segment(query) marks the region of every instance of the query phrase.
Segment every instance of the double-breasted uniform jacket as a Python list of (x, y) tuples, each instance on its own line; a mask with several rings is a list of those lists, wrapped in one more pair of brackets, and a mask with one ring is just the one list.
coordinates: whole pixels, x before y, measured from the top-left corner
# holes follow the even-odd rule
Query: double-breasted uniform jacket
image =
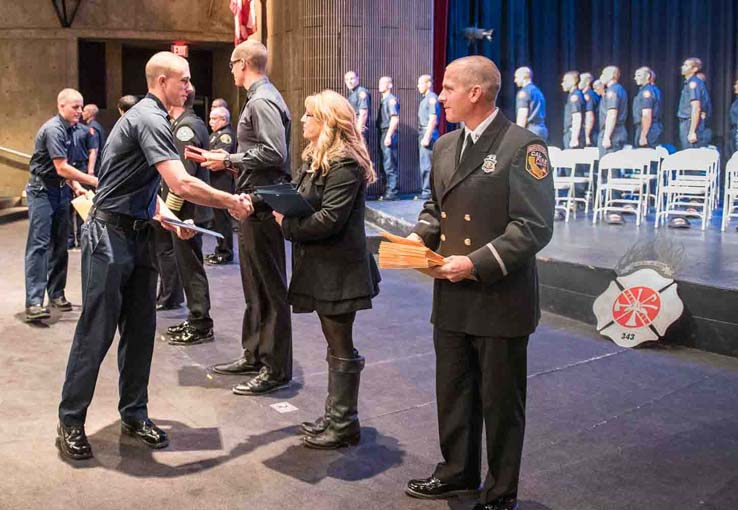
[[(210, 180), (210, 173), (208, 169), (191, 160), (184, 158), (185, 146), (192, 145), (205, 149), (209, 148), (209, 135), (204, 121), (191, 110), (187, 110), (173, 121), (172, 127), (178, 151), (186, 171), (191, 175), (209, 184)], [(213, 212), (211, 208), (194, 204), (193, 202), (185, 201), (180, 211), (175, 213), (182, 219), (193, 219), (196, 224), (205, 224), (212, 220)], [(169, 191), (166, 183), (162, 180), (163, 197), (165, 201)]]
[(459, 157), (464, 140), (464, 130), (457, 130), (442, 136), (436, 143), (433, 154), (431, 176), (432, 198), (425, 203), (413, 232), (421, 236), (427, 246), (445, 256), (466, 255), (473, 261), (478, 279), (452, 283), (447, 280), (435, 279), (432, 321), (437, 328), (479, 336), (516, 337), (530, 335), (535, 329), (540, 317), (536, 255), (550, 240), (553, 230), (554, 198), (553, 179), (544, 142), (532, 133), (513, 124), (499, 112), (475, 144), (466, 148), (460, 161)]
[(307, 172), (308, 164), (303, 166), (293, 182), (306, 200), (312, 205), (316, 212), (304, 218), (284, 217), (282, 225), (283, 236), (293, 243), (292, 255), (293, 263), (289, 293), (309, 296), (322, 301), (340, 301), (374, 296), (378, 293), (379, 274), (374, 260), (367, 248), (364, 223), (366, 184), (361, 167), (352, 159), (343, 159), (332, 163), (328, 174)]

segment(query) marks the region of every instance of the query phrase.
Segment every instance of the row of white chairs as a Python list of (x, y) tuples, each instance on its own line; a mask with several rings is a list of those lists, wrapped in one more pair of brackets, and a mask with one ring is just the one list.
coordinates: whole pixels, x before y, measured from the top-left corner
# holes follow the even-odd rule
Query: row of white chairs
[[(600, 156), (597, 148), (574, 149), (563, 150), (549, 146), (549, 155), (554, 175), (554, 185), (556, 192), (556, 209), (564, 213), (564, 218), (568, 223), (571, 213), (576, 217), (577, 203), (583, 203), (586, 214), (592, 203), (593, 225), (612, 212), (627, 212), (635, 214), (637, 226), (641, 223), (653, 204), (656, 214), (656, 228), (668, 221), (668, 217), (674, 215), (699, 218), (704, 231), (718, 203), (720, 172), (719, 153), (713, 148), (688, 149), (670, 155), (664, 146), (653, 149), (626, 149)], [(732, 176), (731, 188), (726, 181), (726, 204), (729, 190), (734, 201), (738, 199), (738, 174)], [(576, 196), (577, 185), (583, 189), (583, 196)], [(735, 206), (730, 213), (738, 217)]]
[(721, 230), (725, 231), (731, 218), (738, 218), (738, 213), (736, 213), (738, 206), (738, 151), (726, 162), (725, 175), (725, 185), (723, 201), (723, 213), (721, 225)]

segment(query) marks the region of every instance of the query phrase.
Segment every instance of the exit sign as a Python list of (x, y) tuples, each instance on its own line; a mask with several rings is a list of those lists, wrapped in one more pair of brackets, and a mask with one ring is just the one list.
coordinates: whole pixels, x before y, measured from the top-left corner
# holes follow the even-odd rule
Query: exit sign
[(186, 58), (188, 57), (188, 45), (183, 43), (174, 43), (176, 44), (172, 44), (171, 49), (172, 53), (181, 57)]

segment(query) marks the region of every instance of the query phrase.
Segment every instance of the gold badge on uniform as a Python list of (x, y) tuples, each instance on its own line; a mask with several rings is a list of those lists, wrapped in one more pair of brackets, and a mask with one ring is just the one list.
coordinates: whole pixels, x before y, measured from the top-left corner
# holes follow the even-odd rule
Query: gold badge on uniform
[(227, 134), (222, 134), (220, 137), (220, 141), (225, 144), (230, 144), (232, 141), (232, 139), (230, 135), (226, 133)]
[(539, 144), (534, 144), (527, 147), (526, 162), (526, 171), (538, 180), (544, 179), (549, 173), (549, 163), (546, 148)]
[(482, 168), (483, 172), (488, 174), (494, 172), (496, 168), (497, 158), (495, 154), (490, 154), (485, 157), (483, 161)]

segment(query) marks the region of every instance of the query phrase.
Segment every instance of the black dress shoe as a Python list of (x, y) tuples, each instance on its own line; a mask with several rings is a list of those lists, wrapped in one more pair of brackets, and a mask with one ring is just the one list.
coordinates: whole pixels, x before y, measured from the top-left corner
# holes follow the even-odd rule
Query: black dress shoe
[(194, 345), (213, 341), (214, 339), (213, 329), (209, 328), (206, 330), (198, 330), (190, 326), (189, 326), (184, 330), (179, 333), (172, 335), (168, 343), (171, 345)]
[(231, 263), (233, 261), (233, 257), (228, 257), (223, 255), (217, 254), (213, 254), (204, 261), (211, 265), (222, 265)]
[(503, 497), (495, 501), (486, 503), (477, 503), (473, 508), (473, 510), (517, 510), (518, 506), (517, 502), (517, 498), (513, 497)]
[(57, 432), (56, 445), (63, 457), (75, 460), (81, 460), (88, 459), (93, 457), (91, 446), (85, 434), (84, 426), (66, 426), (60, 423), (57, 425)]
[(50, 298), (49, 302), (52, 307), (58, 310), (63, 311), (72, 311), (72, 304), (63, 296), (62, 296), (58, 298)]
[(412, 497), (424, 499), (441, 499), (455, 496), (476, 494), (479, 491), (477, 487), (466, 486), (444, 482), (434, 477), (423, 479), (414, 479), (409, 481), (405, 490), (406, 494)]
[(25, 308), (25, 320), (28, 322), (51, 318), (50, 315), (49, 309), (40, 305), (32, 305)]
[(121, 431), (124, 433), (133, 437), (152, 448), (158, 449), (168, 447), (169, 441), (167, 434), (155, 425), (149, 418), (133, 422), (129, 422), (121, 421)]
[(242, 357), (232, 362), (222, 364), (218, 364), (212, 367), (213, 372), (224, 375), (235, 375), (254, 374), (258, 374), (262, 367), (259, 363), (252, 364), (245, 358)]
[(156, 305), (156, 310), (158, 311), (173, 310), (178, 309), (182, 306), (179, 304), (170, 304), (160, 303)]
[(233, 387), (233, 393), (239, 395), (260, 395), (270, 393), (289, 386), (289, 381), (285, 382), (273, 379), (266, 367), (263, 367), (257, 376), (249, 380), (239, 384)]
[(167, 334), (172, 336), (183, 332), (188, 328), (190, 324), (187, 320), (183, 321), (183, 322), (167, 328)]

